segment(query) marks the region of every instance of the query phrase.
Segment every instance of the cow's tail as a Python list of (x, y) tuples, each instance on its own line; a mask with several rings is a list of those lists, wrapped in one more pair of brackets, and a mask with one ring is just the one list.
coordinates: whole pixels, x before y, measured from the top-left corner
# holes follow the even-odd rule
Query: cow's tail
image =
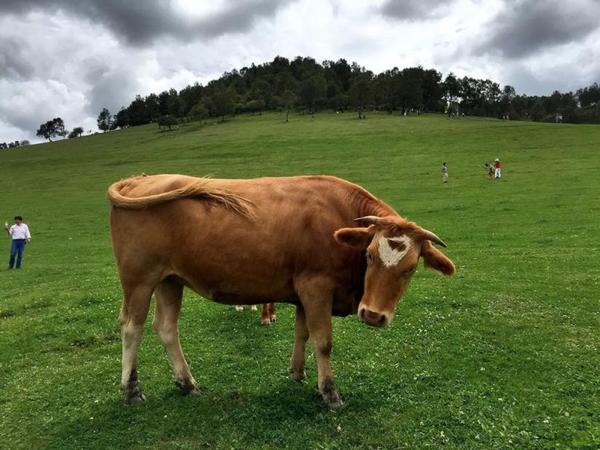
[(188, 198), (196, 198), (221, 205), (251, 219), (253, 215), (252, 210), (253, 203), (248, 200), (236, 194), (220, 189), (209, 186), (207, 178), (199, 178), (191, 182), (184, 186), (165, 192), (143, 196), (135, 197), (131, 197), (126, 195), (128, 191), (140, 182), (146, 175), (142, 175), (125, 179), (112, 184), (108, 189), (107, 196), (110, 202), (114, 207), (126, 209), (140, 209), (159, 204), (179, 199)]

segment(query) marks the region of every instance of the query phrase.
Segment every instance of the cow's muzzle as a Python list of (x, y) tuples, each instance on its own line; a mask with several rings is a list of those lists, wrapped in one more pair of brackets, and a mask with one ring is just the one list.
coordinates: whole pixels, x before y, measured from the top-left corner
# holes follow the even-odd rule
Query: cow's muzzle
[(361, 321), (370, 326), (383, 327), (387, 325), (389, 321), (388, 316), (385, 314), (369, 310), (363, 307), (359, 309), (358, 315)]

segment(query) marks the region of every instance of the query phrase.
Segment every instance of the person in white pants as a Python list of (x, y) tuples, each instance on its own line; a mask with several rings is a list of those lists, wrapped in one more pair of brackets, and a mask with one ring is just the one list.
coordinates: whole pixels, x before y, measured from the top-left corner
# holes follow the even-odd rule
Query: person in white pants
[(499, 158), (495, 159), (494, 164), (495, 171), (494, 172), (494, 178), (496, 179), (500, 179), (501, 177), (501, 163), (499, 159), (497, 159)]

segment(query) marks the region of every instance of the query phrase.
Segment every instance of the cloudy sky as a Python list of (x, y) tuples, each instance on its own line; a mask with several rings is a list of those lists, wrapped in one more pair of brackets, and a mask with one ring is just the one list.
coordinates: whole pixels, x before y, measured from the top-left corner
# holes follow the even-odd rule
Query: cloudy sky
[(87, 130), (96, 128), (96, 117), (103, 106), (115, 112), (138, 94), (145, 95), (171, 88), (180, 89), (195, 82), (205, 83), (231, 69), (272, 60), (277, 55), (288, 57), (310, 56), (318, 60), (346, 58), (377, 72), (391, 68), (419, 65), (446, 73), (486, 78), (515, 86), (518, 93), (548, 94), (555, 90), (574, 90), (600, 80), (600, 0), (382, 0), (376, 1), (354, 0), (0, 0), (0, 142), (27, 139), (36, 142), (35, 131), (41, 123), (56, 116), (62, 117), (68, 129), (81, 125)]

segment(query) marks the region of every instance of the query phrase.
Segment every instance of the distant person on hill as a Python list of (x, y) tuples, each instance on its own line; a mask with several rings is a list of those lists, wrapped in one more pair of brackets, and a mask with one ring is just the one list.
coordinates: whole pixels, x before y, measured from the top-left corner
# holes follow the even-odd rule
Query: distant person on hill
[(448, 181), (448, 168), (446, 162), (444, 162), (442, 163), (441, 172), (443, 183), (447, 183)]
[(501, 170), (502, 166), (500, 161), (497, 157), (494, 162), (494, 166), (495, 170), (494, 173), (494, 178), (496, 179), (500, 179), (501, 177)]
[(484, 162), (484, 168), (486, 169), (487, 175), (489, 180), (492, 180), (494, 175), (494, 168), (492, 164), (486, 162), (485, 164)]
[(30, 242), (31, 236), (28, 226), (21, 220), (23, 220), (21, 216), (14, 216), (15, 224), (9, 227), (8, 223), (5, 221), (5, 229), (12, 241), (8, 270), (15, 268), (15, 258), (16, 260), (16, 268), (20, 269), (21, 267), (23, 255), (26, 243)]

